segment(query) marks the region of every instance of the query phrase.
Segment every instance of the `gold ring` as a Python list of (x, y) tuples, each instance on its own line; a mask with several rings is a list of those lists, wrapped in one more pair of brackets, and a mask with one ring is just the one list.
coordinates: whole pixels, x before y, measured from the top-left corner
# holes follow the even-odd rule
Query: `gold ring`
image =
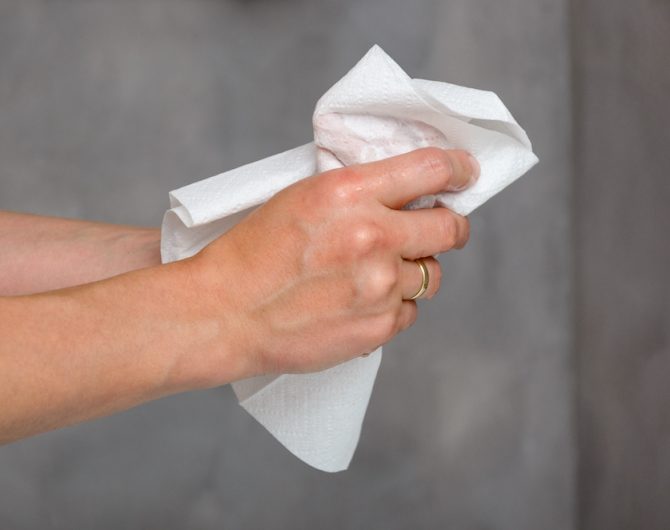
[(428, 287), (430, 278), (429, 277), (429, 273), (426, 265), (422, 257), (414, 261), (419, 267), (422, 273), (422, 282), (421, 286), (415, 295), (408, 299), (410, 300), (414, 300), (418, 298), (423, 295), (426, 291)]

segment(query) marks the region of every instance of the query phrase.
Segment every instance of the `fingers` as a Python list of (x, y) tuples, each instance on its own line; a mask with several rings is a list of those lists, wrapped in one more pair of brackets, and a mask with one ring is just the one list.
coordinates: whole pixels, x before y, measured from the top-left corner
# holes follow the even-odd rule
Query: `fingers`
[(408, 153), (372, 163), (349, 167), (353, 172), (363, 176), (362, 183), (382, 204), (394, 209), (398, 209), (419, 196), (446, 191), (460, 191), (475, 182), (479, 173), (479, 165), (467, 152), (460, 150), (445, 150), (433, 147), (416, 150)]
[[(403, 260), (401, 271), (402, 296), (404, 300), (410, 300), (420, 289), (423, 282), (423, 275), (420, 267), (415, 261)], [(439, 262), (432, 257), (422, 258), (428, 271), (429, 280), (427, 289), (419, 298), (431, 298), (439, 291), (441, 280), (441, 270)]]
[(416, 321), (418, 314), (417, 305), (415, 301), (411, 300), (404, 300), (401, 307), (400, 312), (398, 319), (398, 331), (402, 331), (412, 326)]
[(436, 207), (438, 208), (391, 212), (390, 230), (394, 231), (400, 242), (400, 254), (404, 259), (413, 260), (425, 256), (435, 255), (455, 248), (459, 249), (464, 247), (469, 238), (469, 223), (468, 218), (457, 214), (446, 208)]

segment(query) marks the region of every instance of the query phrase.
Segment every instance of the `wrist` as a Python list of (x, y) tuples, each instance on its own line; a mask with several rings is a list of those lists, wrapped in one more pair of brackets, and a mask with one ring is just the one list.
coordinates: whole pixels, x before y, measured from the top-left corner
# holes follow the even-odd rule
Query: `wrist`
[(125, 263), (119, 263), (119, 272), (123, 272), (156, 266), (161, 264), (160, 245), (160, 230), (156, 228), (120, 227), (119, 233), (116, 237), (116, 248), (112, 245), (113, 251), (116, 255), (125, 260)]
[(234, 278), (230, 267), (214, 264), (209, 260), (199, 255), (160, 267), (159, 289), (172, 293), (169, 306), (163, 309), (178, 317), (182, 324), (175, 326), (171, 333), (176, 344), (180, 345), (176, 352), (176, 359), (170, 385), (178, 391), (211, 388), (256, 375), (253, 354), (240, 310), (236, 305), (232, 289)]

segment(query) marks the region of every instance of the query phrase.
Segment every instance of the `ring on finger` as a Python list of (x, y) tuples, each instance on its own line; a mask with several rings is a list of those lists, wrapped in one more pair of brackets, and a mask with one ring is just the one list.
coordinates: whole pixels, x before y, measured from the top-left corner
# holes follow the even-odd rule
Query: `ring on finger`
[(429, 285), (430, 277), (427, 267), (423, 258), (420, 258), (414, 261), (420, 269), (422, 274), (422, 282), (420, 287), (418, 291), (410, 298), (407, 300), (414, 300), (418, 298), (424, 294), (427, 290)]

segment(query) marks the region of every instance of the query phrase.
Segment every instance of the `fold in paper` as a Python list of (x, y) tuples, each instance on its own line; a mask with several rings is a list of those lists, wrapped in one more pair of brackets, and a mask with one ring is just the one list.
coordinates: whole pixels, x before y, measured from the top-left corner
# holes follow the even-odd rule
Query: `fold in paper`
[[(170, 207), (163, 220), (161, 248), (163, 263), (192, 256), (244, 218), (252, 210), (265, 202), (280, 190), (315, 173), (355, 163), (368, 162), (427, 146), (465, 149), (476, 157), (481, 167), (481, 176), (474, 186), (460, 193), (443, 193), (413, 201), (410, 207), (430, 207), (438, 203), (465, 216), (521, 176), (538, 161), (526, 134), (494, 93), (444, 83), (410, 78), (379, 46), (375, 46), (317, 102), (313, 118), (315, 141), (170, 192)], [(318, 470), (333, 472), (346, 469), (354, 454), (382, 355), (381, 347), (368, 357), (355, 359), (318, 373), (254, 378), (232, 384), (241, 405), (293, 454)]]

